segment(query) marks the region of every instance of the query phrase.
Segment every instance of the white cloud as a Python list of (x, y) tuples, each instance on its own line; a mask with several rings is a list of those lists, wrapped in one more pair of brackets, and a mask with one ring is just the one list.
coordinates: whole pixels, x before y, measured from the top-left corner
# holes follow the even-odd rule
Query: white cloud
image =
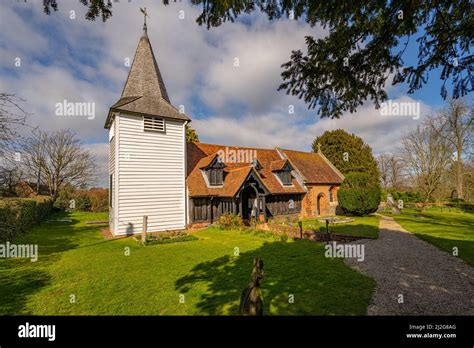
[[(314, 138), (326, 130), (342, 128), (361, 136), (378, 152), (389, 151), (404, 132), (412, 128), (417, 122), (407, 118), (383, 118), (371, 106), (365, 105), (354, 115), (344, 115), (340, 120), (316, 119), (315, 111), (308, 112), (303, 102), (276, 89), (281, 82), (281, 64), (289, 60), (291, 49), (305, 49), (304, 35), (320, 37), (325, 32), (319, 27), (312, 28), (304, 23), (287, 20), (269, 22), (265, 16), (255, 13), (247, 17), (251, 23), (225, 23), (220, 27), (209, 30), (194, 23), (201, 9), (179, 2), (165, 7), (159, 2), (140, 1), (113, 3), (113, 15), (105, 24), (99, 20), (92, 22), (84, 20), (85, 7), (77, 1), (59, 3), (59, 12), (46, 16), (42, 11), (41, 1), (25, 3), (12, 3), (3, 7), (0, 16), (0, 70), (0, 90), (15, 93), (26, 100), (25, 109), (35, 114), (30, 121), (45, 130), (72, 128), (81, 139), (97, 156), (101, 175), (106, 179), (107, 157), (107, 132), (102, 128), (109, 108), (120, 96), (129, 69), (123, 64), (126, 57), (132, 60), (141, 32), (143, 18), (138, 8), (146, 5), (151, 17), (148, 21), (148, 33), (171, 99), (175, 105), (184, 105), (202, 141), (229, 144), (268, 147), (277, 146), (308, 150)], [(62, 100), (96, 102), (96, 117), (93, 121), (83, 117), (58, 117), (54, 115), (54, 105)], [(19, 55), (24, 58), (21, 68), (14, 68), (12, 58)], [(69, 19), (70, 10), (76, 11), (76, 20)], [(290, 104), (295, 106), (295, 114), (287, 113)], [(239, 58), (240, 67), (233, 67), (234, 58)], [(179, 10), (184, 10), (185, 19), (178, 18)], [(208, 115), (201, 114), (206, 110), (210, 110)]]
[(297, 100), (287, 97), (283, 91), (279, 92), (277, 90), (282, 81), (280, 75), (282, 70), (281, 65), (289, 60), (291, 49), (304, 49), (304, 36), (314, 31), (317, 36), (322, 34), (322, 30), (312, 30), (306, 26), (294, 21), (279, 21), (269, 26), (265, 18), (261, 16), (254, 25), (250, 27), (238, 24), (237, 29), (232, 31), (221, 44), (219, 52), (216, 52), (216, 58), (209, 66), (208, 72), (204, 77), (204, 84), (205, 88), (200, 91), (207, 104), (224, 113), (228, 107), (229, 103), (238, 103), (246, 106), (251, 113), (260, 112), (266, 113), (276, 105), (300, 104)]
[[(21, 71), (18, 76), (11, 76), (2, 79), (0, 85), (1, 90), (15, 93), (27, 101), (24, 106), (26, 111), (34, 113), (29, 119), (29, 123), (48, 131), (69, 128), (73, 129), (84, 141), (97, 141), (103, 139), (106, 133), (103, 127), (105, 116), (109, 106), (104, 104), (103, 100), (113, 100), (113, 94), (101, 86), (97, 86), (87, 81), (75, 79), (69, 71), (62, 68), (46, 67), (38, 65), (33, 65), (26, 71)], [(58, 116), (55, 115), (55, 105), (64, 101), (72, 102), (88, 102), (95, 103), (96, 111), (95, 118)]]
[(1, 31), (0, 36), (2, 39), (2, 53), (0, 57), (2, 57), (0, 68), (14, 63), (14, 58), (18, 57), (28, 59), (26, 58), (34, 52), (41, 54), (46, 53), (48, 40), (40, 34), (27, 22), (22, 18), (10, 7), (3, 4), (0, 13), (0, 17)]
[(376, 110), (374, 106), (368, 104), (362, 107), (354, 114), (347, 113), (339, 119), (320, 119), (306, 120), (296, 119), (292, 116), (280, 113), (261, 115), (257, 117), (246, 116), (239, 119), (226, 119), (215, 117), (196, 121), (194, 125), (201, 137), (206, 141), (229, 145), (268, 147), (278, 146), (288, 148), (310, 151), (313, 140), (328, 130), (342, 129), (361, 137), (370, 145), (375, 153), (394, 152), (399, 143), (400, 138), (406, 133), (415, 128), (432, 111), (429, 106), (421, 102), (408, 97), (395, 98), (394, 102), (419, 102), (421, 106), (421, 117), (417, 120), (405, 116), (381, 116), (380, 110)]

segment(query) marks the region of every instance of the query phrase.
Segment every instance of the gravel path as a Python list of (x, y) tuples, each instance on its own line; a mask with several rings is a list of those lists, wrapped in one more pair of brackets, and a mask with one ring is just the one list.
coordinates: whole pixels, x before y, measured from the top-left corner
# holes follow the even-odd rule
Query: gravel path
[[(381, 217), (379, 238), (375, 240), (360, 240), (353, 243), (365, 244), (365, 261), (359, 262), (355, 259), (345, 258), (346, 264), (375, 279), (377, 283), (376, 289), (368, 308), (368, 315), (474, 315), (474, 268), (459, 259), (416, 237), (404, 229), (390, 217)], [(399, 303), (399, 295), (403, 295), (403, 303)]]

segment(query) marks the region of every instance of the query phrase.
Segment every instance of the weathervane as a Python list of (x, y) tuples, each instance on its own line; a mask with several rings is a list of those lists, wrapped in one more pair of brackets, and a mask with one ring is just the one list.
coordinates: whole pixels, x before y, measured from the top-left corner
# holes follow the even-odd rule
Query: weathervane
[(145, 36), (147, 33), (147, 28), (146, 21), (146, 17), (150, 17), (147, 12), (146, 7), (142, 8), (140, 6), (140, 11), (143, 13), (144, 17), (144, 24), (143, 29)]

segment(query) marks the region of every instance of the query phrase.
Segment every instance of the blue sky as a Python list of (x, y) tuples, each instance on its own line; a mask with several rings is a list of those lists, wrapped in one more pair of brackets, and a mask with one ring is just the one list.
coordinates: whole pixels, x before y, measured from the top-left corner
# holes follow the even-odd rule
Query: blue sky
[[(15, 94), (25, 99), (24, 108), (31, 113), (30, 123), (47, 130), (72, 128), (98, 159), (102, 185), (106, 179), (107, 132), (103, 127), (108, 109), (120, 96), (128, 71), (125, 60), (132, 60), (141, 33), (143, 18), (139, 11), (139, 6), (147, 6), (151, 17), (148, 21), (148, 33), (172, 102), (177, 107), (183, 105), (202, 141), (234, 145), (269, 147), (278, 146), (309, 151), (312, 140), (326, 130), (342, 128), (363, 137), (376, 153), (393, 152), (403, 134), (416, 127), (424, 116), (441, 106), (439, 71), (433, 72), (425, 88), (411, 95), (406, 95), (406, 86), (388, 87), (389, 97), (395, 101), (420, 102), (423, 117), (417, 120), (405, 117), (383, 117), (370, 103), (366, 103), (353, 115), (344, 115), (340, 120), (318, 119), (315, 110), (308, 110), (305, 104), (296, 98), (276, 90), (281, 82), (280, 65), (288, 60), (292, 49), (305, 49), (304, 35), (325, 36), (323, 29), (287, 19), (269, 22), (266, 17), (257, 13), (243, 16), (241, 20), (209, 30), (194, 23), (199, 11), (183, 2), (164, 7), (160, 2), (141, 1), (114, 3), (113, 16), (105, 23), (84, 20), (85, 8), (76, 1), (61, 2), (59, 11), (47, 16), (42, 11), (41, 0), (24, 3), (11, 2), (3, 7), (0, 16), (0, 90)], [(97, 116), (91, 120), (84, 117), (59, 117), (54, 115), (54, 105), (62, 100), (95, 102)], [(417, 43), (412, 39), (405, 56), (406, 64), (416, 61)], [(289, 105), (294, 105), (295, 114), (288, 114)], [(15, 58), (21, 58), (21, 67), (15, 66)], [(179, 19), (179, 10), (184, 11), (185, 19)], [(233, 66), (235, 58), (239, 59), (240, 67)], [(75, 12), (75, 19), (71, 18), (71, 11)]]

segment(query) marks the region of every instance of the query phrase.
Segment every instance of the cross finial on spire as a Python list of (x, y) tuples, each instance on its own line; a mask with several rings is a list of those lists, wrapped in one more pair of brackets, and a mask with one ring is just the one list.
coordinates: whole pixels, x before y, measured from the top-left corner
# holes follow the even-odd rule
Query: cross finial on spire
[(144, 35), (147, 35), (147, 28), (146, 21), (146, 17), (150, 17), (147, 12), (146, 7), (142, 8), (140, 6), (140, 11), (143, 13), (144, 17), (144, 25), (143, 27)]
[(318, 153), (322, 152), (321, 151), (321, 145), (319, 142), (317, 145), (318, 149)]

